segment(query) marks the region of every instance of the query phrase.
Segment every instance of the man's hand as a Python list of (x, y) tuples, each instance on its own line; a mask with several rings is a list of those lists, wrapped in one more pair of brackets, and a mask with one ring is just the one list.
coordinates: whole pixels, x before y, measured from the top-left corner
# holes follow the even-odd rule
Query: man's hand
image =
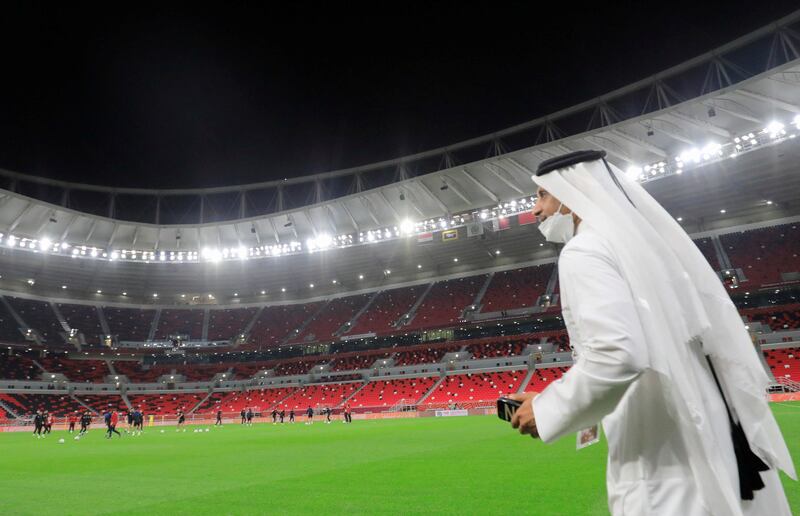
[(539, 394), (535, 392), (528, 392), (526, 393), (509, 395), (508, 398), (521, 402), (522, 405), (516, 410), (511, 420), (512, 427), (519, 430), (520, 434), (528, 434), (535, 438), (539, 437), (532, 405), (532, 400)]

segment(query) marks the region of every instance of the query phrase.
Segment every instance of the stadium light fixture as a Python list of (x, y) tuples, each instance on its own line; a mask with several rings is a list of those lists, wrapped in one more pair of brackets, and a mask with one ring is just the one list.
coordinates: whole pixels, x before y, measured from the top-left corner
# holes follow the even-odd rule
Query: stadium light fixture
[(499, 250), (495, 250), (495, 255), (500, 255), (501, 253), (502, 252), (498, 249)]
[(97, 292), (97, 294), (102, 294), (102, 290), (99, 289), (95, 292)]
[(156, 298), (158, 297), (158, 293), (153, 293), (153, 297)]
[(422, 265), (420, 264), (418, 264), (417, 267), (418, 271), (420, 269), (422, 269)]
[(281, 290), (281, 292), (285, 293), (286, 292), (286, 288), (284, 287), (282, 287)]
[(363, 274), (359, 274), (358, 278), (359, 280), (363, 280), (364, 279), (364, 275)]
[(339, 282), (335, 279), (333, 279), (332, 282), (332, 284), (336, 285)]
[(725, 214), (726, 212), (726, 210), (725, 209), (721, 209), (720, 212), (721, 214)]
[(263, 289), (261, 292), (261, 295), (265, 295), (266, 293), (265, 289), (264, 291)]
[(457, 262), (456, 263), (458, 262), (458, 258), (456, 257), (457, 258), (453, 258), (453, 262)]
[(123, 297), (124, 296), (127, 296), (127, 292), (122, 292)]
[(67, 286), (66, 285), (62, 285), (61, 289), (62, 288), (63, 289), (67, 289)]

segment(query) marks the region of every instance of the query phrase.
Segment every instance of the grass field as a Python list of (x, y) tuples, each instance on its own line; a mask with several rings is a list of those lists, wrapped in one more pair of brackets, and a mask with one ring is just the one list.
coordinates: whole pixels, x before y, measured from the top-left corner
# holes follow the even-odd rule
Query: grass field
[[(100, 429), (77, 441), (61, 430), (39, 441), (27, 433), (0, 434), (0, 514), (149, 514), (373, 513), (449, 513), (607, 514), (604, 473), (606, 448), (604, 442), (576, 452), (574, 438), (566, 438), (550, 446), (517, 434), (496, 417), (470, 417), (408, 419), (325, 424), (276, 426), (261, 423), (249, 428), (234, 424), (200, 433), (177, 433), (173, 427), (147, 429), (143, 436), (105, 439)], [(800, 403), (772, 405), (795, 460), (800, 454)], [(783, 477), (793, 511), (800, 514), (800, 485)], [(63, 436), (66, 444), (56, 443)]]

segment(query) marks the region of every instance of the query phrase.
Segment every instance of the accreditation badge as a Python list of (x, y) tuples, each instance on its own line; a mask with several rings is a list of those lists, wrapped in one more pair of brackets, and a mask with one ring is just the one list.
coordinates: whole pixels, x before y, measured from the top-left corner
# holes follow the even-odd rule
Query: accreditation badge
[(596, 424), (588, 428), (582, 430), (577, 433), (576, 445), (576, 449), (579, 450), (594, 444), (598, 443), (600, 440), (600, 436), (599, 425)]

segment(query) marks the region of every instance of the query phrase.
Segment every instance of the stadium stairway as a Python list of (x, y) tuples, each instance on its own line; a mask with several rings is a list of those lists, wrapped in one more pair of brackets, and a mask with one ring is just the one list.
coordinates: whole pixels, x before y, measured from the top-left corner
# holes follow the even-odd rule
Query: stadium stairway
[(120, 396), (125, 403), (125, 404), (129, 411), (132, 411), (133, 407), (133, 406), (130, 400), (127, 395), (127, 393), (121, 390), (120, 391)]
[(192, 414), (199, 408), (215, 393), (212, 389), (211, 391), (207, 393), (207, 395), (188, 411), (188, 414)]
[[(99, 413), (91, 407), (80, 400), (74, 393), (70, 393), (70, 397), (76, 402), (83, 407), (91, 412), (96, 415), (99, 415)], [(127, 400), (126, 403), (128, 403)]]
[(413, 319), (419, 307), (423, 302), (433, 287), (437, 283), (434, 281), (429, 283), (426, 288), (420, 295), (408, 311), (404, 314), (394, 323), (393, 327), (399, 328), (410, 323)]
[(523, 393), (525, 389), (529, 384), (535, 372), (535, 367), (532, 366), (523, 380), (520, 385), (516, 392), (517, 394), (522, 393)]
[(373, 304), (376, 299), (382, 294), (383, 290), (379, 290), (374, 293), (363, 307), (348, 321), (339, 328), (334, 334), (334, 336), (340, 336), (349, 332), (353, 328), (355, 327), (358, 320)]
[(340, 404), (333, 408), (343, 407), (349, 400), (355, 396), (367, 386), (370, 382), (369, 380), (365, 381), (364, 381), (362, 385), (357, 389), (353, 392), (352, 391), (351, 395), (344, 399), (342, 401)]
[(0, 408), (1, 408), (9, 415), (10, 415), (16, 419), (20, 418), (19, 417), (15, 410), (10, 407), (5, 401), (1, 400), (0, 401)]
[(320, 305), (320, 306), (314, 313), (297, 328), (294, 330), (289, 332), (280, 342), (279, 346), (282, 346), (294, 338), (295, 338), (304, 332), (307, 327), (322, 313), (331, 302), (333, 300), (329, 299)]
[(202, 327), (202, 332), (201, 336), (203, 341), (208, 341), (208, 334), (210, 318), (210, 309), (206, 308), (204, 311)]
[(105, 335), (110, 335), (111, 333), (109, 325), (104, 312), (101, 306), (96, 306), (97, 315), (101, 328)]
[(464, 315), (471, 307), (475, 307), (475, 311), (480, 309), (481, 302), (491, 283), (495, 275), (495, 272), (490, 272), (487, 276), (486, 280), (478, 292), (470, 305), (463, 310), (462, 314), (462, 318)]
[(418, 405), (424, 403), (425, 400), (438, 388), (440, 384), (444, 382), (447, 376), (446, 374), (442, 374), (442, 375), (428, 390), (417, 402)]
[[(154, 315), (148, 335), (147, 340), (149, 341), (153, 341), (157, 330), (162, 311), (161, 308), (157, 308)], [(129, 409), (131, 404), (128, 403)]]

